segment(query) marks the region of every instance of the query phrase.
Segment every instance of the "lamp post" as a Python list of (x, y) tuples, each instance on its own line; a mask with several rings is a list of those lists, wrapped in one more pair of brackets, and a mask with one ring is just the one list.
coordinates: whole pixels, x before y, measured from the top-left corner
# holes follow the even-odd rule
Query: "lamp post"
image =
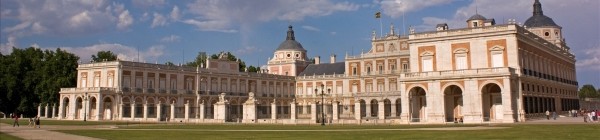
[(88, 94), (86, 91), (84, 98), (84, 106), (85, 104), (84, 109), (84, 121), (83, 119), (84, 123), (87, 119), (87, 106)]
[[(325, 123), (325, 119), (324, 114), (325, 114), (324, 109), (324, 88), (325, 90), (323, 83), (321, 86), (321, 95), (322, 99), (321, 104), (321, 116), (322, 114), (321, 118), (322, 117), (321, 121), (321, 125), (323, 126), (325, 125), (324, 121)], [(318, 91), (318, 89), (315, 89), (315, 93), (319, 92)], [(329, 93), (331, 89), (328, 89), (328, 93)]]

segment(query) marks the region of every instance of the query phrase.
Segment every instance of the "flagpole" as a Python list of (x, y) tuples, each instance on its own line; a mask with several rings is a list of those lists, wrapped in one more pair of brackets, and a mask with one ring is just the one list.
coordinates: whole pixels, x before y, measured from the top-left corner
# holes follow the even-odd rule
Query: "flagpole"
[(383, 35), (382, 24), (382, 20), (383, 19), (379, 18), (380, 24), (380, 37), (383, 37), (382, 33)]

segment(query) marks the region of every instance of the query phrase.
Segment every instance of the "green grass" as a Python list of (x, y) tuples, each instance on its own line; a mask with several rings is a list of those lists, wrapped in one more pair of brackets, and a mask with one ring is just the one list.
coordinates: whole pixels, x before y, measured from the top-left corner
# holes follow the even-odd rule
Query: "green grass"
[[(86, 121), (86, 122), (79, 120), (48, 120), (42, 119), (40, 122), (41, 125), (90, 125), (123, 125), (142, 124), (152, 124), (154, 123), (144, 122), (137, 122), (117, 121)], [(12, 125), (14, 121), (13, 119), (0, 119), (0, 123), (4, 123)], [(25, 126), (29, 124), (28, 119), (28, 118), (24, 119), (19, 119), (19, 124)]]
[[(111, 130), (58, 130), (61, 132), (92, 137), (107, 139), (215, 139), (276, 139), (280, 140), (293, 139), (306, 139), (310, 140), (325, 139), (372, 139), (376, 140), (401, 139), (529, 139), (597, 139), (600, 135), (600, 125), (577, 124), (559, 125), (546, 125), (518, 124), (516, 125), (496, 125), (499, 127), (509, 127), (502, 129), (480, 130), (447, 130), (443, 131), (437, 130), (370, 130), (348, 131), (338, 131), (341, 129), (347, 130), (358, 129), (384, 129), (397, 128), (404, 129), (428, 127), (449, 127), (454, 125), (422, 125), (410, 126), (406, 125), (394, 126), (359, 126), (355, 125), (341, 126), (309, 126), (303, 125), (299, 126), (289, 125), (182, 125), (176, 126), (172, 125), (160, 126), (156, 125), (146, 126), (127, 127)], [(217, 131), (220, 130), (311, 130), (309, 129), (324, 130), (339, 130), (337, 131), (232, 131)], [(152, 129), (166, 128), (159, 130)]]
[(5, 133), (0, 132), (0, 140), (21, 140), (23, 139), (10, 135), (9, 135)]

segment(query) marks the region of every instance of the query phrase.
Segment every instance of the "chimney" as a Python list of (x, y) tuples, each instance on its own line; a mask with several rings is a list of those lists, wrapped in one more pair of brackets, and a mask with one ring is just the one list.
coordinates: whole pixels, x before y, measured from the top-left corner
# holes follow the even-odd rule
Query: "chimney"
[(330, 63), (335, 63), (336, 61), (336, 55), (334, 54), (333, 53), (330, 57)]
[(316, 56), (314, 59), (314, 64), (320, 64), (320, 56)]

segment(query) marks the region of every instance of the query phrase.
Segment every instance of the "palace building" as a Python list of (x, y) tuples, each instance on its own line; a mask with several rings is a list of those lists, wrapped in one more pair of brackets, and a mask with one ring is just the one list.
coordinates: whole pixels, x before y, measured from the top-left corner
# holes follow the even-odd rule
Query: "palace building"
[(39, 107), (40, 116), (53, 117), (63, 120), (98, 120), (206, 123), (222, 123), (226, 122), (255, 123), (308, 124), (322, 122), (336, 124), (408, 124), (413, 123), (436, 124), (451, 122), (478, 123), (506, 123), (523, 122), (530, 118), (542, 116), (546, 110), (560, 113), (579, 108), (577, 93), (578, 84), (576, 79), (575, 58), (562, 35), (562, 28), (549, 17), (543, 14), (541, 3), (535, 0), (533, 14), (522, 26), (512, 22), (505, 24), (496, 24), (495, 20), (476, 14), (466, 20), (465, 27), (453, 29), (446, 24), (439, 24), (433, 32), (416, 32), (412, 29), (407, 36), (396, 34), (393, 24), (386, 35), (378, 36), (373, 32), (370, 50), (355, 56), (345, 55), (342, 62), (336, 61), (336, 55), (330, 55), (330, 63), (322, 62), (318, 55), (313, 61), (308, 59), (308, 52), (296, 39), (292, 25), (288, 29), (286, 39), (281, 43), (267, 63), (267, 70), (260, 72), (239, 72), (238, 61), (228, 61), (227, 55), (221, 54), (218, 59), (208, 59), (205, 67), (190, 67), (122, 61), (101, 62), (78, 65), (77, 88), (61, 88), (59, 107)]

